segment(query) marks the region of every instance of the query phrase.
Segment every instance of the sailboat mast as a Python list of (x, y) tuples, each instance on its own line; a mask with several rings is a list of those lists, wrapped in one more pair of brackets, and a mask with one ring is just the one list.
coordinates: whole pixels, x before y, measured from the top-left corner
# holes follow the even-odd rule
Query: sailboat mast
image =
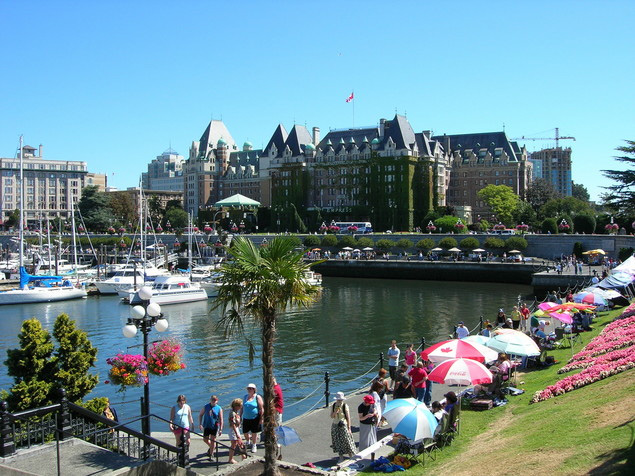
[(71, 218), (72, 234), (74, 263), (75, 272), (77, 277), (77, 283), (79, 286), (78, 260), (77, 256), (76, 233), (75, 226), (74, 203), (74, 199), (71, 195)]
[(19, 219), (19, 246), (20, 244), (19, 253), (19, 268), (21, 269), (23, 266), (24, 242), (23, 236), (24, 208), (24, 197), (23, 174), (23, 137), (21, 134), (20, 140), (19, 181), (20, 196)]
[(193, 219), (192, 212), (189, 212), (188, 215), (189, 226), (188, 243), (188, 263), (190, 278), (190, 282), (192, 279), (192, 270), (193, 266), (192, 259), (192, 245), (193, 223)]
[(51, 249), (50, 228), (50, 223), (48, 214), (46, 218), (47, 232), (48, 256), (48, 269), (49, 275), (51, 275), (53, 270), (52, 265), (53, 265), (52, 258)]

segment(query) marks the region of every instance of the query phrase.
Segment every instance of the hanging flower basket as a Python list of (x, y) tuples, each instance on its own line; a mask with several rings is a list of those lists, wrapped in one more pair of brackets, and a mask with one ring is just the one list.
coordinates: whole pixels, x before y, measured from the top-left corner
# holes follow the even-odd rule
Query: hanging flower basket
[(158, 225), (155, 231), (157, 231), (155, 232), (161, 233), (163, 232), (163, 228), (159, 225), (159, 227)]
[(520, 224), (516, 226), (516, 229), (519, 231), (524, 232), (528, 231), (529, 226), (525, 224)]
[(147, 363), (143, 355), (121, 354), (115, 356), (106, 360), (106, 363), (111, 366), (108, 375), (109, 379), (104, 383), (109, 383), (120, 386), (120, 391), (124, 391), (128, 387), (138, 387), (143, 385), (148, 382), (148, 368)]
[(178, 240), (174, 242), (173, 247), (175, 248), (179, 248), (181, 245), (179, 241)]
[[(82, 233), (85, 231), (84, 227), (80, 225), (78, 228), (78, 230), (81, 234)], [(39, 230), (38, 231), (39, 233)]]
[(218, 241), (213, 245), (218, 248), (222, 248), (223, 246), (223, 244), (219, 241)]
[(238, 232), (239, 230), (240, 229), (236, 226), (232, 226), (234, 227), (231, 227), (231, 231), (234, 232)]
[(122, 234), (126, 233), (126, 228), (124, 227), (120, 227), (119, 229), (119, 233)]
[(111, 234), (115, 234), (116, 231), (114, 227), (110, 227), (107, 229), (107, 233), (113, 235)]
[[(328, 226), (324, 225), (320, 226), (319, 230), (320, 232), (324, 232), (328, 231)], [(635, 222), (634, 223), (635, 225)]]
[(350, 226), (346, 229), (350, 232), (356, 232), (358, 231), (358, 227), (353, 225), (351, 226)]
[(561, 223), (558, 227), (560, 231), (566, 232), (570, 229), (570, 225), (569, 225), (565, 223), (563, 224)]
[(617, 233), (617, 232), (619, 229), (619, 225), (615, 223), (610, 223), (605, 226), (605, 230), (610, 234)]
[(127, 248), (127, 244), (126, 243), (122, 241), (122, 242), (119, 243), (119, 247), (122, 249), (123, 249)]
[(501, 223), (494, 225), (494, 230), (505, 230), (505, 225), (504, 225)]
[(167, 339), (162, 341), (153, 343), (148, 350), (147, 369), (152, 374), (162, 376), (168, 375), (186, 367), (183, 361), (183, 352), (181, 343), (174, 339)]
[(340, 227), (335, 225), (332, 225), (328, 227), (328, 231), (332, 233), (338, 233), (336, 232), (340, 231)]
[(426, 225), (426, 230), (429, 232), (433, 232), (438, 228), (434, 225), (428, 225), (427, 227)]
[(202, 248), (208, 247), (207, 246), (207, 244), (203, 242), (201, 242), (199, 246)]
[(208, 226), (205, 226), (204, 228), (204, 232), (207, 234), (211, 234), (213, 230), (212, 227)]
[(458, 231), (459, 229), (459, 231), (464, 229), (465, 227), (465, 225), (464, 224), (459, 222), (460, 223), (456, 223), (454, 226)]
[(199, 231), (199, 228), (198, 227), (194, 227), (193, 229), (193, 233), (194, 231), (195, 233)]

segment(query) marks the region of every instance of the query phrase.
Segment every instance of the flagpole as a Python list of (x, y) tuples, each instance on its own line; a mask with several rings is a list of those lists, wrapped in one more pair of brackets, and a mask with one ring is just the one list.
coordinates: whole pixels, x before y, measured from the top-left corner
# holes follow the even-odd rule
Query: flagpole
[(352, 103), (353, 103), (352, 112), (353, 117), (352, 118), (352, 126), (354, 129), (355, 125), (355, 101), (354, 94), (354, 90), (353, 88), (352, 95), (353, 96)]

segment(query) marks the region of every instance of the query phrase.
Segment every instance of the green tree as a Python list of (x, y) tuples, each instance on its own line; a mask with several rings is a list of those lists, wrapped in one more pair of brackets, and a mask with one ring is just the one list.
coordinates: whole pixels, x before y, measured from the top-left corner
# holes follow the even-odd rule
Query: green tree
[(490, 229), (491, 225), (490, 224), (487, 220), (483, 219), (481, 219), (478, 223), (478, 231), (485, 232)]
[(14, 378), (14, 384), (11, 388), (8, 398), (9, 405), (12, 410), (17, 411), (38, 407), (50, 403), (49, 396), (51, 392), (53, 377), (55, 370), (51, 360), (54, 348), (50, 333), (43, 328), (39, 320), (33, 318), (23, 322), (20, 333), (18, 336), (20, 348), (7, 350), (8, 359), (4, 362), (7, 368), (7, 373)]
[(502, 239), (494, 237), (489, 237), (485, 240), (484, 245), (484, 247), (490, 249), (501, 249), (505, 247), (505, 243)]
[(541, 228), (542, 233), (547, 234), (549, 233), (554, 234), (558, 233), (558, 225), (555, 218), (547, 218), (542, 221)]
[(614, 157), (617, 161), (626, 164), (627, 168), (624, 170), (602, 170), (603, 174), (614, 182), (613, 185), (606, 187), (609, 191), (604, 198), (605, 204), (617, 211), (631, 213), (635, 212), (635, 141), (630, 140), (626, 140), (626, 145), (618, 147), (615, 149), (625, 155)]
[(519, 201), (518, 205), (513, 215), (514, 223), (517, 225), (523, 223), (532, 226), (536, 224), (537, 215), (535, 211), (529, 203), (525, 201)]
[(19, 223), (20, 217), (20, 213), (19, 209), (14, 209), (11, 213), (8, 218), (6, 222), (5, 221), (6, 226), (11, 227), (16, 227)]
[(590, 195), (586, 187), (582, 184), (572, 183), (572, 196), (577, 199), (584, 202), (590, 202)]
[(437, 227), (437, 231), (446, 233), (451, 232), (455, 230), (455, 226), (458, 221), (458, 217), (447, 215), (442, 217), (435, 220), (433, 224)]
[(303, 243), (305, 247), (310, 248), (320, 245), (321, 241), (320, 242), (320, 237), (316, 235), (309, 235), (304, 238)]
[(521, 251), (527, 248), (528, 244), (526, 239), (519, 236), (514, 236), (505, 240), (505, 247), (509, 250), (519, 250)]
[(564, 197), (551, 200), (548, 202), (541, 208), (540, 215), (545, 218), (556, 217), (563, 215), (571, 217), (583, 213), (592, 215), (593, 211), (589, 204), (581, 201), (573, 197)]
[(362, 237), (357, 240), (357, 246), (361, 248), (374, 247), (374, 243), (372, 239), (367, 237)]
[(86, 225), (89, 230), (100, 231), (106, 230), (114, 218), (110, 206), (108, 196), (103, 192), (99, 192), (98, 186), (87, 186), (82, 191), (82, 196), (78, 203), (78, 210), (80, 211)]
[[(294, 251), (294, 246), (290, 241), (283, 238), (274, 238), (266, 248), (258, 248), (249, 240), (240, 237), (232, 242), (229, 251), (233, 259), (222, 266), (223, 277), (216, 304), (222, 310), (222, 317), (219, 324), (228, 333), (237, 332), (242, 333), (245, 324), (252, 319), (259, 327), (261, 332), (264, 399), (264, 425), (263, 438), (265, 442), (265, 455), (264, 476), (276, 476), (280, 474), (276, 460), (277, 449), (275, 432), (276, 426), (275, 408), (273, 404), (274, 396), (274, 343), (276, 339), (279, 315), (291, 306), (305, 307), (312, 303), (317, 295), (318, 288), (309, 284), (304, 278), (304, 273), (311, 265), (303, 264), (303, 254)], [(248, 340), (250, 350), (249, 355), (253, 360), (254, 344)]]
[(173, 229), (183, 229), (187, 227), (188, 222), (189, 218), (187, 212), (180, 208), (174, 207), (168, 209), (165, 215), (166, 221), (169, 221)]
[(353, 247), (353, 248), (357, 246), (357, 242), (355, 238), (351, 235), (343, 235), (339, 238), (338, 242), (338, 246), (341, 248), (348, 247)]
[[(138, 209), (135, 208), (134, 199), (130, 192), (119, 191), (117, 192), (111, 192), (109, 195), (109, 204), (112, 215), (122, 222), (122, 224), (133, 223), (138, 223)], [(129, 232), (133, 232), (135, 230), (128, 230)]]
[(377, 249), (378, 249), (385, 252), (390, 251), (394, 245), (394, 241), (387, 239), (381, 239), (377, 241), (375, 245)]
[(447, 250), (448, 249), (453, 248), (458, 246), (456, 239), (455, 239), (451, 237), (444, 237), (438, 242), (438, 246)]
[(338, 241), (336, 236), (334, 235), (328, 234), (323, 236), (321, 242), (321, 246), (326, 247), (332, 247), (336, 246)]
[(480, 247), (480, 244), (478, 239), (473, 237), (469, 237), (462, 239), (459, 245), (460, 248), (465, 249), (472, 250)]
[(415, 245), (414, 244), (411, 240), (404, 238), (400, 239), (396, 242), (396, 247), (406, 250), (411, 248)]
[(424, 238), (426, 239), (419, 240), (416, 245), (417, 250), (429, 250), (435, 247), (435, 241), (429, 238)]
[(618, 252), (618, 259), (622, 261), (624, 261), (634, 255), (635, 249), (632, 247), (628, 247), (626, 248), (620, 248)]
[(90, 368), (94, 367), (97, 357), (97, 348), (93, 347), (85, 331), (76, 328), (75, 322), (66, 314), (60, 314), (54, 322), (53, 335), (58, 343), (54, 361), (56, 369), (54, 378), (55, 382), (54, 387), (62, 387), (66, 390), (67, 398), (71, 401), (78, 401), (91, 392), (97, 384), (99, 379), (98, 375), (89, 373)]
[(541, 178), (537, 178), (531, 182), (525, 193), (525, 201), (530, 204), (534, 211), (537, 212), (549, 201), (560, 197), (560, 196), (553, 186), (551, 182)]
[(500, 221), (506, 224), (510, 224), (512, 220), (513, 214), (518, 205), (519, 199), (513, 190), (513, 189), (505, 185), (494, 185), (490, 184), (480, 190), (477, 194), (479, 198), (485, 202)]
[(161, 206), (161, 201), (158, 195), (151, 195), (147, 201), (148, 205), (148, 209), (153, 226), (155, 227), (161, 223), (164, 215), (165, 211)]
[(574, 226), (575, 230), (580, 233), (590, 234), (594, 232), (596, 225), (596, 221), (594, 215), (584, 213), (577, 215), (573, 218)]

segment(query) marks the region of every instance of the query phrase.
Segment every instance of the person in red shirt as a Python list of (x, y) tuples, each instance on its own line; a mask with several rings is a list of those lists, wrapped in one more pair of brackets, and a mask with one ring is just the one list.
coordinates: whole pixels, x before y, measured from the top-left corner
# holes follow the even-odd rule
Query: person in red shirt
[(522, 303), (520, 310), (521, 316), (520, 329), (523, 330), (527, 330), (527, 322), (530, 316), (530, 311), (526, 304), (527, 303)]
[(415, 389), (416, 393), (416, 399), (420, 401), (420, 402), (424, 402), (425, 393), (427, 377), (428, 377), (426, 370), (423, 367), (423, 362), (419, 361), (408, 373), (412, 380), (412, 384)]
[(283, 393), (281, 388), (274, 377), (274, 388), (273, 386), (274, 394), (274, 407), (276, 411), (276, 422), (278, 426), (282, 426), (282, 417), (284, 406)]

